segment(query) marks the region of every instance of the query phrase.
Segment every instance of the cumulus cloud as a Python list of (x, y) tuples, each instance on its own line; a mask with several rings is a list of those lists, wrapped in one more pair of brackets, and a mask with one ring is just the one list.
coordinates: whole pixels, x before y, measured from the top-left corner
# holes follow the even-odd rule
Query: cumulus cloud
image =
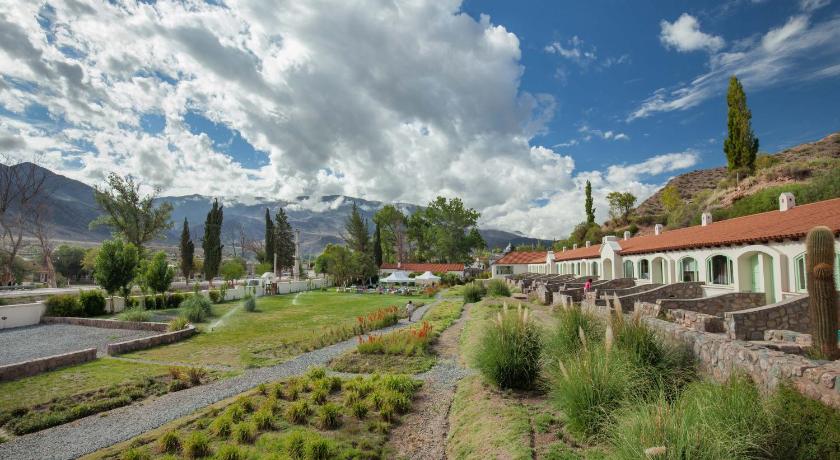
[[(321, 195), (342, 195), (423, 204), (438, 195), (459, 196), (484, 214), (482, 224), (544, 236), (566, 233), (578, 219), (561, 219), (581, 212), (570, 200), (578, 193), (581, 174), (574, 171), (574, 160), (552, 149), (531, 145), (554, 114), (554, 97), (520, 90), (521, 54), (518, 37), (484, 15), (477, 20), (462, 12), (459, 0), (374, 1), (361, 8), (353, 3), (326, 0), (306, 1), (231, 0), (223, 3), (178, 1), (93, 3), (79, 0), (57, 0), (48, 4), (16, 1), (0, 15), (0, 106), (14, 115), (0, 117), (0, 143), (22, 160), (37, 154), (48, 167), (85, 182), (100, 182), (108, 172), (130, 173), (172, 195), (197, 193), (231, 199), (313, 197), (302, 204), (316, 210), (336, 206), (337, 201), (321, 202)], [(245, 166), (240, 158), (221, 152), (208, 135), (192, 131), (186, 116), (194, 112), (241, 134), (242, 139), (269, 158), (265, 165)], [(594, 50), (575, 38), (553, 51), (581, 61), (594, 58)], [(144, 130), (140, 119), (150, 114), (163, 118), (159, 131)], [(603, 139), (625, 140), (625, 133), (600, 130)]]
[(579, 64), (584, 65), (596, 60), (597, 58), (595, 47), (585, 45), (583, 40), (577, 36), (574, 36), (567, 40), (565, 44), (559, 41), (555, 41), (544, 47), (545, 51), (550, 54), (555, 54)]
[(749, 90), (756, 90), (788, 83), (836, 76), (836, 67), (840, 62), (840, 17), (836, 16), (821, 22), (813, 23), (807, 14), (792, 16), (783, 24), (764, 33), (759, 40), (746, 40), (729, 50), (711, 54), (709, 58), (709, 70), (686, 83), (672, 88), (659, 88), (628, 115), (627, 121), (644, 118), (656, 113), (689, 109), (710, 98), (724, 93), (730, 76), (736, 75)]
[(699, 21), (694, 17), (684, 12), (677, 20), (671, 23), (665, 20), (660, 21), (661, 30), (660, 40), (666, 47), (673, 48), (681, 52), (687, 52), (699, 50), (716, 51), (724, 46), (724, 41), (721, 37), (708, 34), (701, 31)]

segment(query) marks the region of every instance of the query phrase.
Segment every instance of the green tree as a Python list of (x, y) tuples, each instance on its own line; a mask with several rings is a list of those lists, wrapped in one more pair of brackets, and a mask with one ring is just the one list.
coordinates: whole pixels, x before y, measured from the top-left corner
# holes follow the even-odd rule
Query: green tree
[(258, 277), (267, 272), (272, 272), (273, 268), (273, 264), (266, 262), (262, 262), (258, 264), (257, 264), (254, 270), (255, 270), (255, 275), (258, 276)]
[(345, 226), (343, 238), (349, 249), (363, 253), (367, 253), (370, 248), (370, 232), (367, 220), (361, 216), (357, 204), (354, 202), (351, 209), (351, 213), (345, 221)]
[(377, 267), (381, 267), (383, 260), (383, 256), (381, 234), (381, 228), (379, 223), (376, 223), (375, 227), (373, 243), (373, 253), (374, 265)]
[(265, 242), (264, 244), (265, 250), (262, 261), (273, 265), (275, 249), (275, 227), (268, 208), (265, 209)]
[(630, 214), (636, 201), (636, 197), (631, 192), (611, 192), (606, 196), (610, 207), (610, 217), (617, 222), (624, 223), (628, 222)]
[(203, 270), (206, 278), (212, 285), (212, 279), (218, 275), (219, 268), (221, 261), (223, 245), (221, 243), (221, 232), (223, 221), (223, 206), (220, 206), (217, 199), (216, 199), (207, 215), (204, 231), (204, 237), (202, 241), (202, 245), (204, 252), (204, 257)]
[(674, 211), (682, 205), (683, 201), (675, 185), (671, 184), (665, 187), (662, 191), (660, 195), (660, 199), (663, 206), (666, 212), (670, 213)]
[(88, 273), (92, 275), (95, 273), (96, 263), (97, 258), (99, 250), (99, 247), (93, 247), (86, 250), (84, 256), (82, 263), (83, 269)]
[(161, 293), (165, 292), (169, 289), (175, 275), (175, 269), (169, 265), (165, 252), (161, 251), (155, 254), (146, 266), (144, 275), (145, 283), (154, 293)]
[(179, 248), (180, 250), (180, 267), (182, 274), (188, 282), (193, 271), (194, 263), (194, 257), (195, 245), (191, 238), (189, 225), (185, 216), (181, 235)]
[(411, 259), (415, 261), (422, 262), (429, 260), (430, 254), (430, 225), (423, 211), (417, 211), (408, 217), (407, 230), (407, 235), (412, 256)]
[(94, 195), (97, 204), (106, 213), (90, 223), (91, 228), (103, 225), (111, 227), (116, 234), (135, 246), (142, 252), (146, 243), (158, 237), (165, 237), (165, 232), (173, 227), (170, 219), (173, 208), (170, 203), (165, 202), (156, 207), (154, 201), (159, 193), (159, 189), (155, 188), (152, 194), (144, 195), (140, 194), (140, 184), (136, 182), (132, 176), (122, 177), (112, 172), (108, 177), (104, 187), (95, 186)]
[(77, 281), (85, 271), (83, 264), (85, 254), (85, 250), (79, 246), (60, 245), (52, 254), (54, 269), (69, 280)]
[[(99, 249), (96, 257), (95, 276), (96, 281), (111, 297), (120, 290), (125, 296), (129, 293), (131, 284), (135, 277), (139, 261), (139, 252), (136, 246), (119, 238), (104, 241)], [(113, 312), (113, 299), (111, 299), (111, 307)]]
[(592, 190), (590, 181), (587, 179), (585, 187), (585, 204), (586, 222), (591, 225), (595, 223), (595, 209), (593, 206)]
[(408, 245), (407, 236), (407, 220), (405, 215), (396, 207), (392, 205), (386, 205), (374, 215), (373, 221), (381, 228), (381, 235), (383, 260), (390, 263), (401, 262), (406, 261)]
[(321, 255), (316, 258), (314, 267), (316, 272), (328, 275), (333, 278), (334, 282), (338, 285), (344, 285), (358, 281), (362, 281), (376, 274), (371, 271), (373, 266), (372, 261), (369, 255), (358, 251), (354, 251), (347, 247), (340, 245), (328, 244)]
[(746, 95), (740, 81), (733, 75), (729, 81), (727, 96), (728, 113), (727, 124), (727, 136), (724, 141), (724, 151), (726, 155), (728, 170), (733, 171), (753, 172), (755, 165), (755, 161), (759, 146), (759, 139), (754, 135), (751, 125), (751, 112), (747, 105)]
[(237, 258), (225, 260), (221, 265), (220, 272), (224, 279), (229, 281), (242, 278), (246, 272), (246, 264), (245, 259)]
[[(287, 215), (283, 209), (279, 208), (275, 216), (273, 244), (275, 253), (277, 258), (277, 268), (281, 273), (283, 269), (292, 269), (294, 265), (295, 249), (294, 238), (294, 234)], [(274, 261), (270, 260), (267, 262), (271, 263)]]
[(480, 214), (473, 209), (465, 207), (462, 201), (458, 198), (447, 199), (443, 197), (437, 197), (424, 211), (424, 219), (428, 225), (425, 232), (424, 239), (428, 240), (433, 259), (442, 262), (467, 262), (471, 251), (483, 246), (475, 246), (484, 242), (469, 236), (472, 229), (476, 227)]

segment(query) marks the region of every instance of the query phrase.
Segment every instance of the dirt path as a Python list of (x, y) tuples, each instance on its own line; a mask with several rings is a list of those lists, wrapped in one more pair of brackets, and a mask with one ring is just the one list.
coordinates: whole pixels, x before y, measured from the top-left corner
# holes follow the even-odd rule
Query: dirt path
[(438, 364), (428, 372), (419, 376), (427, 382), (417, 394), (412, 412), (403, 417), (400, 425), (392, 429), (389, 438), (389, 446), (399, 458), (418, 460), (439, 460), (445, 458), (446, 438), (449, 429), (448, 418), (450, 407), (454, 398), (456, 383), (467, 373), (458, 363), (459, 338), (468, 318), (471, 304), (466, 304), (462, 312), (461, 317), (442, 333), (434, 347), (435, 352), (439, 358)]

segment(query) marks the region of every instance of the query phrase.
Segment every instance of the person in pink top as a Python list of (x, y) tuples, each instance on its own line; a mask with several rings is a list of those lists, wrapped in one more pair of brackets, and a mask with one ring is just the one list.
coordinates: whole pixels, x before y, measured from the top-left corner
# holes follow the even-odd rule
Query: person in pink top
[(583, 289), (584, 287), (584, 292), (587, 293), (591, 290), (592, 280), (590, 277), (585, 283)]

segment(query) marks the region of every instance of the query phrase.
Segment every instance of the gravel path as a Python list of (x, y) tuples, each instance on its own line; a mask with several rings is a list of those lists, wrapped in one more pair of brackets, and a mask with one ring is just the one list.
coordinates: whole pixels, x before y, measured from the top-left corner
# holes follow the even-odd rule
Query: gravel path
[[(249, 390), (262, 383), (266, 383), (304, 373), (311, 366), (325, 366), (333, 359), (357, 346), (357, 338), (348, 340), (300, 355), (288, 361), (275, 366), (248, 370), (241, 375), (153, 398), (107, 412), (90, 416), (70, 423), (20, 437), (0, 445), (0, 459), (72, 459), (132, 438), (174, 420), (191, 414), (209, 405)], [(407, 321), (380, 330), (376, 333), (384, 333), (408, 326)], [(417, 309), (414, 316), (420, 318), (438, 300)]]
[(0, 365), (11, 364), (31, 359), (44, 357), (96, 347), (99, 355), (104, 354), (107, 344), (155, 335), (159, 332), (101, 328), (63, 324), (50, 324), (17, 328), (0, 331)]

